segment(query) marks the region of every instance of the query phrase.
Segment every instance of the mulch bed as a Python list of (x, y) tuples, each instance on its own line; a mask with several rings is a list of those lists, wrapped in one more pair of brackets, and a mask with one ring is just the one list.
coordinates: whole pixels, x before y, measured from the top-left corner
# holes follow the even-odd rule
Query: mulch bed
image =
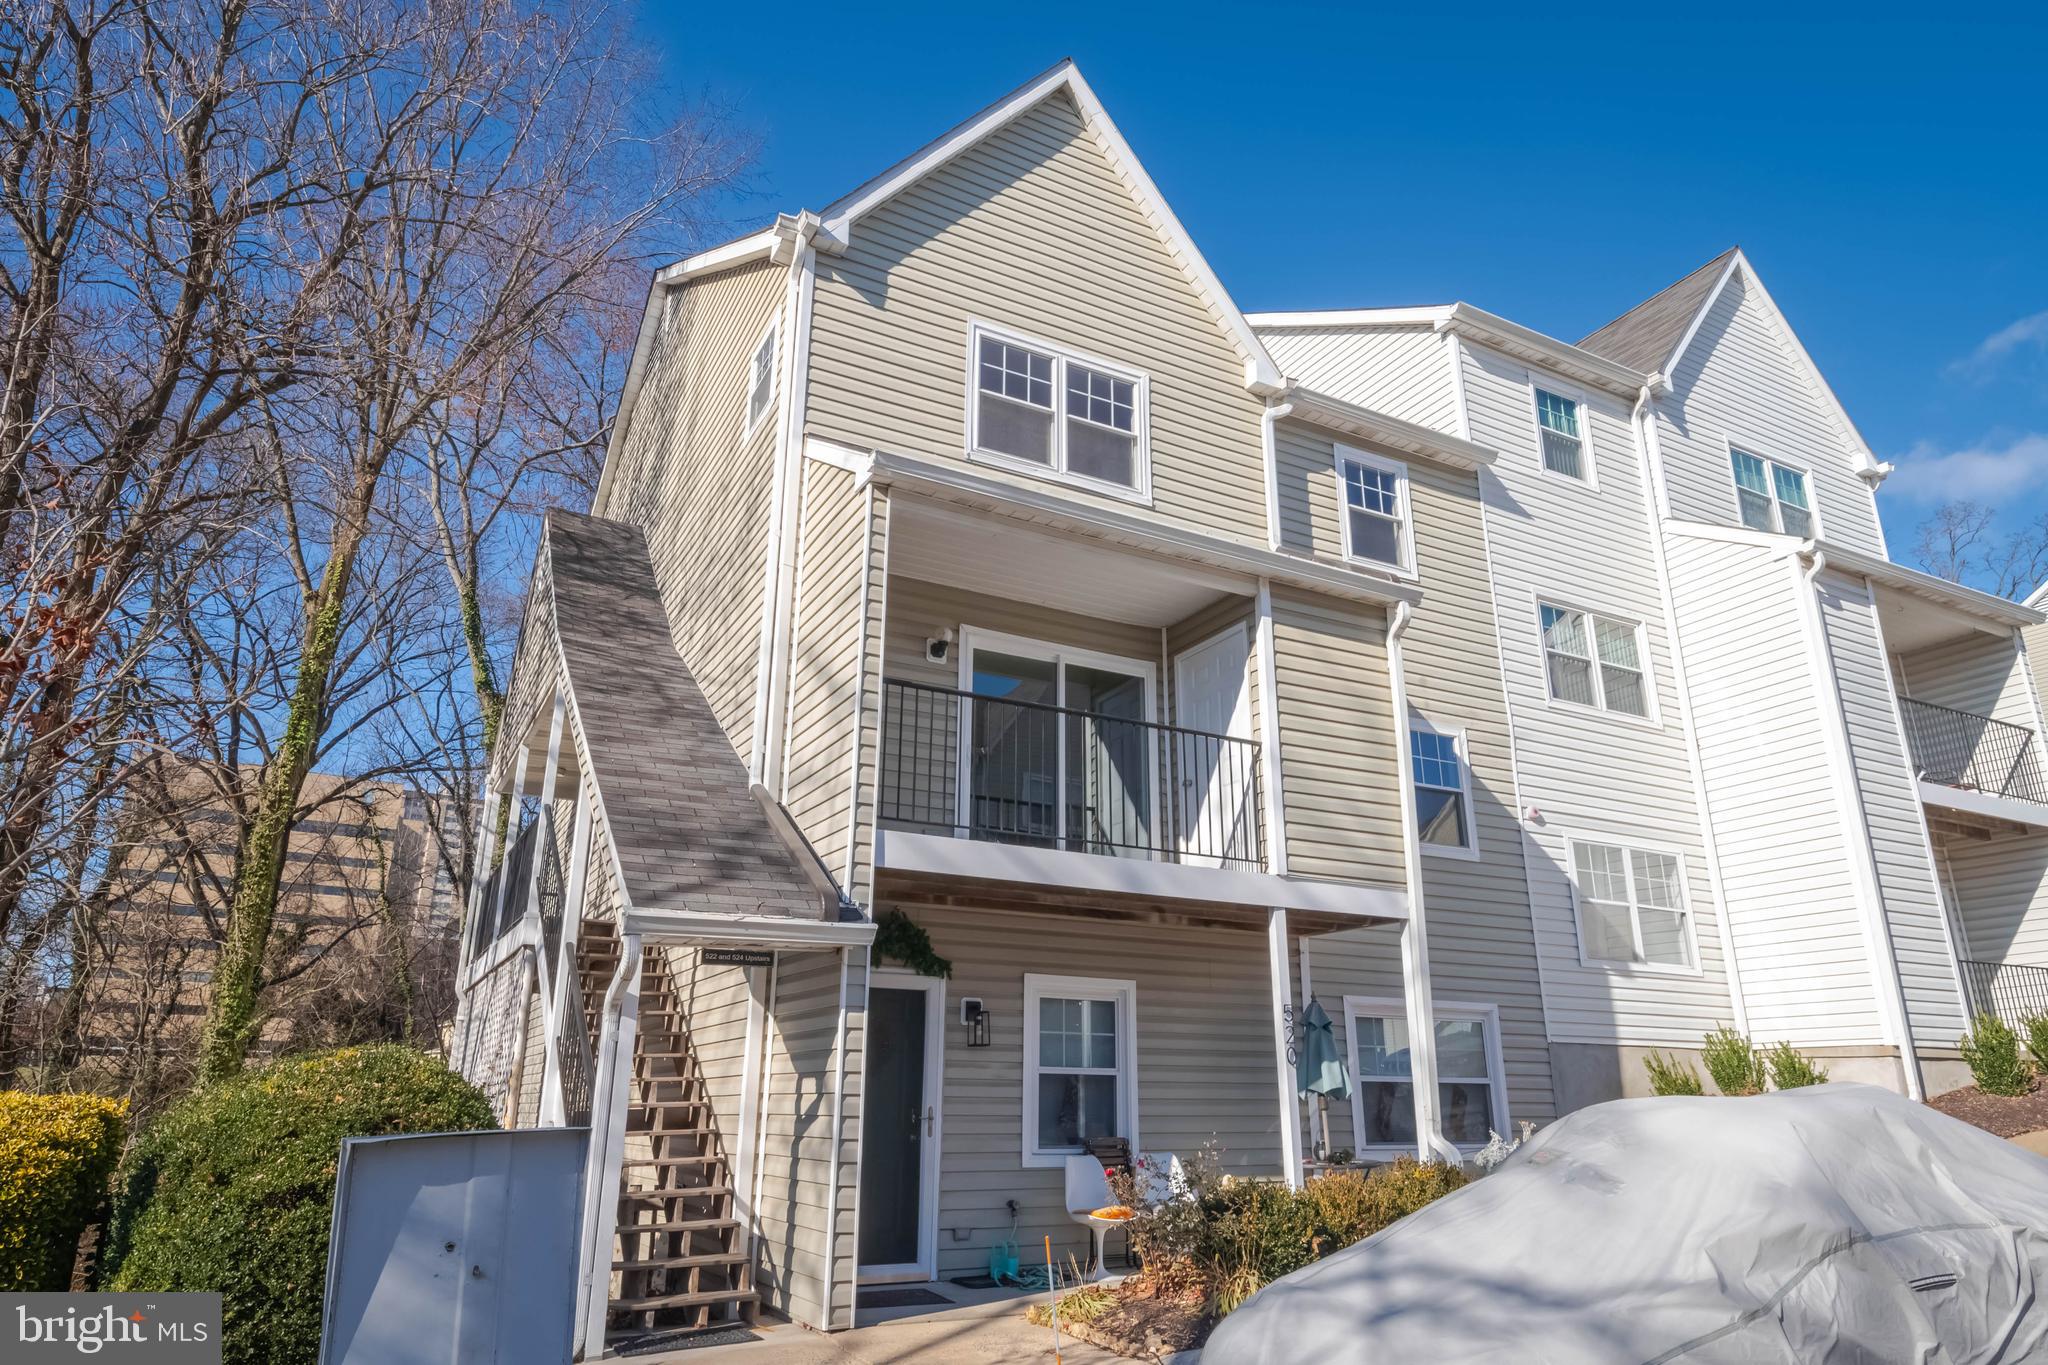
[(2009, 1097), (1988, 1094), (1973, 1086), (1945, 1093), (1927, 1101), (1934, 1109), (2001, 1137), (2010, 1137), (2048, 1128), (2048, 1087), (2038, 1082), (2027, 1095)]
[(1133, 1284), (1128, 1292), (1119, 1293), (1116, 1305), (1086, 1323), (1066, 1323), (1062, 1329), (1103, 1349), (1137, 1360), (1164, 1361), (1178, 1352), (1200, 1350), (1217, 1321), (1205, 1312), (1202, 1295), (1154, 1295)]

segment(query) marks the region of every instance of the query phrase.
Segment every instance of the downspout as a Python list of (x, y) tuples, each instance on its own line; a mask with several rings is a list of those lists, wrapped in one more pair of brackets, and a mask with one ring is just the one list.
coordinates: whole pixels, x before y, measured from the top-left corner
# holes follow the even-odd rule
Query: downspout
[(785, 706), (791, 651), (791, 618), (797, 561), (795, 525), (799, 512), (804, 414), (807, 392), (809, 336), (816, 258), (814, 241), (821, 220), (806, 211), (794, 221), (783, 315), (781, 411), (777, 427), (767, 581), (763, 617), (765, 670), (757, 695), (753, 778), (773, 793), (780, 793), (784, 764)]
[(1419, 1155), (1426, 1161), (1433, 1157), (1461, 1167), (1464, 1157), (1441, 1133), (1434, 1024), (1433, 987), (1430, 976), (1420, 842), (1410, 808), (1413, 786), (1409, 734), (1410, 726), (1401, 641), (1414, 616), (1410, 602), (1396, 601), (1388, 617), (1386, 649), (1393, 721), (1405, 875), (1408, 887), (1409, 915), (1401, 936), (1401, 962), (1409, 1016), (1411, 1083), (1414, 1094)]
[(1265, 507), (1268, 530), (1269, 547), (1275, 551), (1281, 550), (1283, 545), (1279, 498), (1279, 474), (1276, 423), (1291, 414), (1294, 406), (1288, 402), (1269, 402), (1263, 411), (1261, 430), (1265, 477)]
[[(630, 1033), (637, 1022), (641, 938), (636, 934), (621, 934), (619, 962), (604, 999), (584, 1180), (582, 1242), (577, 1279), (577, 1319), (581, 1344), (575, 1359), (593, 1361), (603, 1357), (613, 1230), (605, 1221), (605, 1210), (617, 1204), (623, 1163), (623, 1141), (632, 1043)], [(619, 1064), (622, 1047), (629, 1061), (623, 1071)]]
[(1664, 541), (1663, 520), (1667, 505), (1660, 446), (1656, 430), (1655, 393), (1656, 377), (1642, 389), (1631, 416), (1645, 498), (1645, 515), (1671, 659), (1674, 685), (1679, 697), (1682, 731), (1700, 827), (1710, 893), (1714, 906), (1734, 1029), (1748, 1033), (1746, 1006), (1718, 851), (1718, 843), (1704, 778), (1704, 767), (1695, 722)]
[[(839, 950), (838, 999), (833, 1046), (834, 1068), (826, 1213), (824, 1330), (831, 1331), (833, 1327), (837, 1254), (841, 1156), (843, 1146), (844, 1100), (846, 1073), (846, 1029), (848, 996), (847, 979), (850, 968), (850, 951), (843, 947)], [(848, 1327), (852, 1328), (854, 1307), (850, 1302)]]
[(1883, 901), (1868, 824), (1855, 771), (1839, 683), (1819, 606), (1819, 579), (1828, 566), (1826, 552), (1815, 546), (1811, 563), (1804, 571), (1794, 570), (1798, 583), (1798, 604), (1804, 623), (1820, 707), (1826, 718), (1823, 728), (1836, 781), (1837, 808), (1863, 913), (1866, 951), (1870, 954), (1876, 998), (1888, 1032), (1899, 1050), (1902, 1074), (1909, 1098), (1922, 1102), (1926, 1096), (1916, 1046), (1911, 1034), (1903, 985), (1884, 918)]

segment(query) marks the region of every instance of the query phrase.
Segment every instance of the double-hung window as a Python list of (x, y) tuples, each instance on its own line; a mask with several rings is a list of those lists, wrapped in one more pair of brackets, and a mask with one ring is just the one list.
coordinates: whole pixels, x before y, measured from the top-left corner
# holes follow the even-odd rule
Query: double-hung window
[(1805, 472), (1731, 447), (1731, 462), (1741, 521), (1752, 529), (1804, 537), (1815, 535), (1815, 519), (1809, 499)]
[(1680, 857), (1675, 853), (1602, 842), (1572, 840), (1571, 853), (1582, 953), (1585, 960), (1691, 972), (1696, 967), (1690, 914), (1687, 910)]
[(1456, 732), (1444, 732), (1422, 724), (1411, 728), (1411, 753), (1416, 821), (1423, 850), (1450, 853), (1470, 853), (1475, 849), (1463, 736)]
[(1347, 558), (1366, 561), (1405, 572), (1413, 569), (1407, 469), (1402, 463), (1339, 444), (1336, 448), (1336, 466), (1341, 498), (1343, 548)]
[(1091, 978), (1025, 975), (1026, 1058), (1023, 1101), (1023, 1156), (1026, 1166), (1061, 1166), (1066, 1156), (1083, 1152), (1085, 1141), (1112, 1135), (1136, 1140), (1135, 1065), (1135, 983)]
[(1082, 357), (1054, 346), (977, 325), (972, 329), (973, 381), (969, 442), (973, 454), (1006, 463), (1028, 465), (1064, 480), (1143, 497), (1149, 489), (1148, 448), (1149, 386), (1145, 375), (1123, 367)]
[(772, 327), (755, 349), (750, 361), (747, 405), (746, 432), (751, 433), (767, 415), (772, 402), (775, 376), (777, 333)]
[(1542, 465), (1545, 470), (1582, 482), (1591, 482), (1589, 457), (1583, 420), (1583, 407), (1578, 399), (1537, 387), (1534, 391)]
[(1594, 615), (1586, 611), (1545, 602), (1539, 604), (1540, 625), (1549, 696), (1554, 700), (1603, 709), (1628, 716), (1647, 717), (1650, 709), (1640, 625), (1633, 622)]
[[(1353, 1117), (1357, 1143), (1362, 1152), (1416, 1147), (1409, 1022), (1400, 1000), (1346, 997), (1345, 1010), (1354, 1058)], [(1483, 1146), (1493, 1132), (1506, 1133), (1508, 1124), (1496, 1011), (1490, 1006), (1437, 1002), (1435, 1025), (1439, 1099), (1442, 1128), (1447, 1139), (1464, 1148)]]

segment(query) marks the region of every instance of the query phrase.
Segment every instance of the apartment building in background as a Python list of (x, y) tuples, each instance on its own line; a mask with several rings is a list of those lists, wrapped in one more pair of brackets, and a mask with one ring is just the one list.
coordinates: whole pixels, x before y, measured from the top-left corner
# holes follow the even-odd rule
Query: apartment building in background
[[(2012, 1007), (2048, 973), (2048, 801), (2039, 760), (2041, 613), (1890, 563), (1875, 512), (1876, 463), (1743, 255), (1731, 251), (1575, 345), (1467, 305), (1244, 316), (1222, 288), (1076, 69), (1065, 62), (835, 202), (677, 263), (656, 275), (601, 486), (589, 514), (551, 513), (537, 560), (487, 801), (532, 812), (469, 907), (456, 1059), (521, 1124), (590, 1123), (578, 1346), (591, 1359), (617, 1334), (777, 1311), (827, 1331), (853, 1325), (857, 1285), (971, 1274), (1019, 1234), (1086, 1253), (1062, 1202), (1064, 1162), (1101, 1138), (1168, 1153), (1219, 1143), (1228, 1169), (1299, 1181), (1321, 1153), (1464, 1158), (1496, 1133), (1643, 1088), (1642, 1052), (1693, 1049), (1719, 1023), (1800, 1045), (1836, 1072), (1924, 1096), (1959, 1082), (1956, 1042), (1972, 1009)], [(1295, 1015), (1312, 999), (1331, 1014), (1356, 1078), (1350, 1102), (1308, 1108), (1294, 1090)]]

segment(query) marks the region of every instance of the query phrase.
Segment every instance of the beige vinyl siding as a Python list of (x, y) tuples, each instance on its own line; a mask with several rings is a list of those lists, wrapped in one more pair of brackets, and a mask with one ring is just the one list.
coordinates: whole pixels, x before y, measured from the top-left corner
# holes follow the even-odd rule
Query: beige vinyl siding
[(2021, 833), (2002, 833), (1989, 838), (1951, 837), (1944, 844), (1940, 861), (1953, 894), (1964, 942), (1957, 947), (1969, 960), (2048, 967), (2048, 831), (2031, 829)]
[(1830, 572), (1821, 578), (1819, 600), (1865, 823), (1911, 1033), (1918, 1048), (1949, 1047), (1966, 1030), (1967, 1022), (1914, 775), (1907, 765), (1900, 722), (1889, 691), (1884, 653), (1869, 582)]
[(743, 761), (751, 761), (753, 715), (773, 474), (775, 417), (772, 413), (744, 438), (748, 360), (782, 305), (785, 271), (763, 263), (696, 281), (678, 289), (668, 323), (653, 345), (637, 404), (610, 477), (604, 516), (642, 526), (676, 647)]
[[(689, 1048), (704, 1079), (704, 1092), (710, 1104), (710, 1122), (718, 1151), (727, 1158), (729, 1173), (751, 1166), (750, 1153), (741, 1153), (739, 1140), (744, 1128), (743, 1102), (747, 1024), (754, 993), (748, 968), (703, 963), (701, 949), (680, 944), (650, 948), (659, 957), (681, 1010)], [(751, 1199), (751, 1189), (738, 1190), (742, 1206)]]
[[(809, 432), (857, 446), (964, 460), (969, 320), (993, 323), (1145, 372), (1151, 384), (1152, 514), (1164, 520), (1265, 544), (1261, 403), (1243, 388), (1243, 360), (1062, 91), (859, 220), (845, 255), (818, 257), (806, 422)], [(980, 463), (979, 472), (1042, 489), (1056, 484)], [(1069, 496), (1096, 496), (1059, 485)]]
[(855, 475), (824, 463), (803, 461), (803, 488), (798, 533), (793, 639), (790, 664), (786, 759), (781, 800), (835, 879), (843, 878), (852, 820), (855, 705), (866, 706), (874, 660), (862, 648), (865, 630), (863, 586), (869, 582), (870, 556), (875, 552), (870, 494), (856, 485)]
[[(885, 645), (885, 670), (887, 677), (951, 688), (959, 688), (960, 633), (963, 627), (1002, 633), (1051, 644), (1112, 655), (1151, 664), (1157, 672), (1161, 665), (1161, 634), (1159, 629), (1073, 614), (1022, 601), (1002, 599), (894, 575), (889, 582), (887, 639)], [(944, 664), (931, 664), (925, 658), (925, 641), (948, 627), (956, 632), (955, 654)]]
[(887, 489), (870, 487), (867, 515), (867, 552), (865, 569), (867, 608), (862, 623), (860, 643), (864, 683), (859, 720), (860, 732), (855, 777), (858, 783), (857, 808), (851, 813), (850, 832), (852, 859), (846, 891), (860, 905), (871, 904), (875, 848), (875, 807), (885, 726), (885, 643), (887, 631), (890, 528), (893, 502)]
[(526, 992), (520, 1035), (522, 1044), (516, 1071), (518, 1086), (514, 1119), (509, 1126), (524, 1128), (538, 1125), (546, 1064), (547, 1046), (543, 998), (538, 989), (529, 988)]
[(1281, 372), (1319, 392), (1445, 432), (1456, 431), (1456, 400), (1446, 342), (1427, 324), (1380, 327), (1261, 328), (1260, 336)]
[(1672, 516), (1685, 520), (1740, 526), (1727, 443), (1807, 471), (1809, 500), (1818, 505), (1822, 534), (1830, 541), (1872, 554), (1885, 554), (1871, 492), (1856, 476), (1850, 439), (1815, 386), (1783, 326), (1745, 273), (1737, 272), (1708, 311), (1673, 379), (1672, 394), (1658, 402), (1659, 437)]
[(1726, 900), (1752, 1036), (1809, 1046), (1882, 1044), (1885, 1040), (1857, 897), (1847, 861), (1835, 783), (1795, 592), (1804, 590), (1793, 567), (1763, 548), (1675, 536), (1670, 543), (1672, 586), (1680, 630), (1684, 634), (1705, 791), (1717, 834)]
[[(1480, 474), (1503, 683), (1511, 715), (1521, 804), (1537, 813), (1522, 825), (1528, 892), (1540, 958), (1547, 1028), (1551, 1041), (1613, 1045), (1689, 1045), (1731, 1014), (1721, 942), (1679, 704), (1640, 471), (1626, 406), (1481, 347), (1462, 345), (1464, 386), (1471, 439), (1499, 451), (1495, 465)], [(1569, 846), (1572, 838), (1668, 850), (1680, 856), (1699, 972), (1686, 975), (1583, 960)], [(1539, 621), (1541, 600), (1640, 625), (1641, 655), (1655, 707), (1653, 718), (1635, 718), (1550, 700)], [(1596, 487), (1545, 472), (1541, 466), (1533, 393), (1536, 385), (1578, 395)]]
[[(1512, 1113), (1543, 1122), (1555, 1115), (1540, 977), (1521, 844), (1506, 705), (1494, 632), (1486, 539), (1476, 475), (1414, 460), (1408, 465), (1417, 565), (1425, 595), (1403, 640), (1410, 713), (1432, 724), (1465, 731), (1469, 766), (1468, 787), (1480, 858), (1467, 860), (1424, 852), (1423, 873), (1434, 989), (1439, 998), (1498, 1005)], [(1311, 982), (1343, 1038), (1343, 995), (1401, 996), (1398, 938), (1392, 930), (1353, 931), (1310, 939)], [(1328, 550), (1338, 543), (1333, 441), (1320, 433), (1287, 422), (1280, 427), (1283, 489), (1300, 488), (1300, 503), (1282, 525), (1310, 528), (1312, 551)], [(1349, 1106), (1332, 1115), (1340, 1145), (1349, 1141)]]
[[(858, 1082), (861, 1060), (858, 1014), (849, 1015), (844, 1056), (835, 1048), (844, 956), (843, 952), (779, 953), (774, 975), (766, 1039), (762, 1129), (761, 1198), (756, 1209), (758, 1264), (765, 1304), (802, 1324), (827, 1330), (851, 1326), (854, 1267), (854, 1189), (858, 1168)], [(844, 1138), (832, 1132), (833, 1098), (844, 1063)], [(840, 1163), (837, 1227), (827, 1233), (834, 1160)]]
[[(2045, 721), (2048, 721), (2048, 625), (2024, 627), (2021, 632), (2021, 645), (2026, 658), (2028, 671), (2035, 698)], [(2037, 602), (2037, 607), (2044, 604)]]
[[(1075, 917), (927, 907), (908, 910), (954, 969), (947, 983), (937, 1272), (942, 1278), (985, 1270), (990, 1249), (1014, 1236), (1006, 1200), (1019, 1201), (1015, 1237), (1027, 1250), (1051, 1235), (1056, 1261), (1087, 1257), (1088, 1233), (1065, 1216), (1063, 1170), (1022, 1167), (1024, 1030), (1036, 1025), (1023, 1014), (1026, 973), (1135, 981), (1139, 1150), (1193, 1155), (1210, 1142), (1219, 1144), (1224, 1168), (1243, 1175), (1279, 1174), (1279, 1114), (1264, 936), (1256, 931), (1140, 925)], [(982, 998), (994, 1021), (990, 1047), (969, 1048), (956, 1018), (960, 999)]]
[(1282, 786), (1290, 875), (1399, 887), (1405, 883), (1401, 826), (1405, 804), (1398, 785), (1385, 641), (1385, 612), (1380, 608), (1298, 594), (1276, 587), (1272, 592), (1275, 668), (1275, 705), (1281, 750)]
[(1904, 696), (2035, 730), (2039, 726), (2026, 664), (2015, 636), (1974, 632), (1964, 637), (1896, 658), (1896, 675), (1901, 681)]
[(513, 1074), (519, 1058), (519, 1029), (526, 1012), (529, 971), (524, 954), (515, 954), (486, 974), (465, 996), (465, 1034), (457, 1053), (455, 1070), (482, 1091), (496, 1114), (503, 1117), (511, 1106)]

